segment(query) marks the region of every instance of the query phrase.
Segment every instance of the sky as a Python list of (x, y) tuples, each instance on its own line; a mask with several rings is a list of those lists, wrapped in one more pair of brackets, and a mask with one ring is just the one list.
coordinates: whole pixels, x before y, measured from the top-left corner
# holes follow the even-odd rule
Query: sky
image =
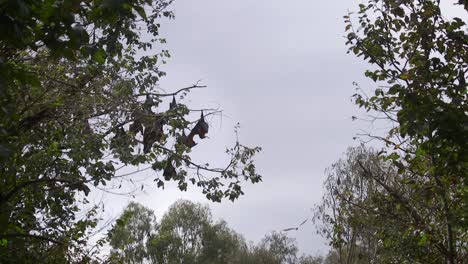
[[(350, 10), (355, 10), (362, 1), (252, 0), (227, 1), (223, 0), (176, 0), (170, 9), (175, 12), (176, 19), (162, 22), (161, 35), (167, 39), (166, 47), (173, 57), (161, 68), (168, 73), (160, 84), (167, 92), (195, 84), (198, 80), (208, 88), (195, 90), (184, 99), (184, 103), (194, 108), (222, 108), (223, 116), (215, 116), (208, 119), (210, 125), (209, 138), (199, 142), (193, 151), (193, 159), (221, 166), (227, 161), (223, 155), (225, 148), (235, 141), (234, 127), (238, 121), (241, 126), (239, 138), (244, 145), (262, 147), (263, 151), (256, 157), (256, 166), (263, 178), (263, 183), (244, 186), (245, 195), (235, 202), (209, 203), (199, 190), (193, 187), (183, 193), (170, 184), (165, 190), (157, 189), (151, 180), (155, 172), (145, 171), (140, 173), (139, 177), (147, 178), (148, 187), (134, 197), (105, 194), (102, 198), (106, 203), (106, 214), (111, 217), (117, 216), (129, 201), (137, 201), (154, 210), (159, 219), (169, 206), (179, 198), (210, 204), (215, 219), (224, 219), (235, 230), (251, 241), (257, 242), (267, 233), (295, 226), (313, 215), (312, 209), (320, 200), (323, 191), (322, 184), (325, 178), (324, 170), (341, 157), (348, 146), (355, 146), (360, 143), (352, 139), (357, 133), (382, 129), (365, 122), (352, 121), (352, 116), (364, 115), (350, 100), (355, 91), (352, 82), (357, 82), (364, 89), (373, 89), (373, 84), (363, 77), (363, 73), (368, 66), (365, 62), (346, 52), (343, 16)], [(287, 233), (297, 240), (300, 252), (311, 254), (326, 254), (327, 242), (315, 233), (314, 225), (310, 220), (297, 231)]]

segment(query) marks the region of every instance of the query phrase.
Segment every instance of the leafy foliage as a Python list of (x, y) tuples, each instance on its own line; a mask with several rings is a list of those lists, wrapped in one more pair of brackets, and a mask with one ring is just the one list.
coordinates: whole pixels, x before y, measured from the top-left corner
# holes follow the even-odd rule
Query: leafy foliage
[[(444, 262), (444, 257), (439, 250), (443, 244), (445, 233), (444, 227), (438, 223), (438, 215), (443, 212), (443, 208), (431, 194), (431, 189), (414, 187), (419, 183), (413, 180), (412, 184), (407, 184), (412, 175), (398, 173), (398, 169), (394, 167), (391, 161), (383, 161), (375, 151), (368, 150), (362, 146), (357, 148), (351, 148), (347, 151), (345, 159), (341, 159), (330, 167), (325, 185), (327, 191), (317, 212), (316, 219), (322, 222), (320, 232), (330, 240), (332, 246), (337, 250), (334, 254), (339, 263), (366, 263), (370, 262), (383, 263), (419, 263)], [(465, 249), (460, 249), (461, 254)]]
[(156, 219), (153, 211), (148, 209), (137, 203), (130, 203), (116, 222), (116, 223), (112, 229), (108, 234), (109, 239), (112, 250), (109, 258), (111, 263), (142, 263), (149, 260), (147, 256), (147, 246), (149, 240), (157, 228), (156, 224)]
[(297, 263), (297, 252), (298, 250), (295, 244), (293, 239), (289, 238), (283, 233), (272, 232), (272, 233), (265, 237), (256, 248), (254, 252), (257, 258), (258, 258), (257, 263), (276, 263), (280, 264), (283, 263), (292, 264)]
[(208, 207), (186, 201), (179, 201), (173, 205), (163, 217), (158, 235), (153, 238), (151, 243), (154, 248), (159, 263), (195, 263), (199, 257), (204, 246), (205, 238), (205, 231), (212, 222), (210, 212)]
[[(191, 110), (175, 97), (182, 98), (192, 89), (201, 87), (195, 85), (167, 94), (158, 85), (158, 80), (166, 74), (158, 68), (170, 57), (169, 52), (158, 45), (166, 41), (159, 36), (159, 20), (164, 17), (173, 19), (173, 14), (166, 9), (172, 1), (160, 0), (91, 0), (47, 1), (17, 0), (0, 2), (0, 105), (0, 237), (4, 250), (0, 250), (0, 262), (17, 258), (44, 260), (50, 249), (62, 256), (57, 262), (70, 261), (86, 241), (87, 229), (95, 225), (96, 207), (83, 217), (77, 217), (79, 202), (87, 203), (86, 197), (93, 187), (105, 186), (113, 179), (126, 176), (117, 172), (123, 167), (145, 165), (154, 169), (157, 186), (164, 187), (164, 181), (176, 181), (181, 190), (186, 190), (189, 183), (199, 186), (211, 201), (220, 201), (224, 198), (234, 200), (243, 194), (240, 183), (244, 180), (255, 183), (261, 180), (251, 159), (261, 149), (246, 147), (237, 142), (235, 146), (227, 151), (231, 158), (229, 164), (221, 169), (214, 168), (193, 162), (189, 154), (193, 145), (184, 140), (185, 130), (196, 128), (201, 139), (208, 130), (208, 123), (195, 120)], [(169, 108), (165, 106), (166, 98), (174, 99)]]
[[(368, 134), (363, 136), (382, 141), (387, 148), (378, 153), (357, 148), (349, 151), (346, 158), (333, 165), (325, 184), (327, 192), (323, 200), (320, 214), (327, 227), (324, 231), (335, 248), (341, 250), (345, 246), (345, 256), (353, 257), (357, 249), (365, 252), (365, 257), (381, 263), (431, 263), (436, 262), (463, 263), (467, 256), (468, 239), (466, 231), (468, 227), (468, 192), (466, 124), (468, 123), (466, 74), (468, 70), (467, 57), (468, 46), (465, 19), (459, 18), (448, 19), (442, 15), (438, 1), (417, 1), (371, 0), (361, 5), (357, 15), (349, 14), (345, 18), (349, 51), (369, 62), (374, 67), (364, 73), (378, 85), (373, 95), (368, 96), (361, 91), (353, 96), (357, 105), (386, 119), (394, 127), (384, 136)], [(344, 254), (338, 252), (339, 258)]]

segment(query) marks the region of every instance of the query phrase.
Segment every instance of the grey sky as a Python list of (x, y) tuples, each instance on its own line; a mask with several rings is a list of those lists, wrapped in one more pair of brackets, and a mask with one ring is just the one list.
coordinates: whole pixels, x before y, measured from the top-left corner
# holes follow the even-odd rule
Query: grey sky
[[(350, 1), (337, 1), (326, 3), (319, 1), (199, 1), (177, 0), (172, 7), (177, 19), (163, 23), (161, 33), (168, 41), (166, 48), (170, 50), (172, 57), (164, 68), (168, 75), (160, 85), (168, 90), (184, 87), (202, 79), (202, 84), (208, 85), (207, 89), (193, 91), (185, 103), (195, 107), (222, 107), (224, 116), (210, 119), (210, 139), (200, 142), (193, 152), (196, 159), (206, 161), (214, 165), (224, 163), (220, 155), (235, 138), (233, 128), (237, 121), (241, 123), (240, 139), (243, 144), (260, 146), (264, 149), (257, 159), (257, 166), (263, 177), (263, 183), (245, 186), (245, 195), (234, 203), (227, 201), (220, 204), (210, 204), (215, 218), (223, 218), (237, 231), (241, 233), (249, 240), (257, 241), (269, 232), (294, 226), (312, 215), (311, 209), (320, 199), (325, 168), (340, 157), (347, 146), (354, 144), (352, 137), (358, 131), (357, 125), (350, 120), (357, 111), (349, 99), (353, 92), (352, 81), (360, 81), (365, 64), (345, 54), (343, 17), (348, 8), (354, 8), (355, 4)], [(185, 198), (206, 203), (206, 199), (194, 188), (183, 194), (173, 187), (163, 191), (155, 188), (149, 189), (134, 198), (106, 195), (108, 214), (118, 214), (127, 201), (136, 200), (155, 210), (159, 216), (178, 198)], [(302, 252), (314, 253), (326, 251), (325, 241), (315, 234), (313, 223), (309, 222), (298, 231), (288, 233), (295, 237)], [(151, 176), (151, 170), (141, 173)]]
[[(296, 225), (312, 214), (310, 209), (320, 200), (325, 168), (338, 159), (348, 146), (358, 144), (351, 138), (362, 129), (369, 129), (368, 124), (352, 122), (350, 117), (358, 114), (358, 108), (351, 103), (350, 97), (354, 93), (352, 82), (356, 81), (364, 87), (371, 88), (371, 84), (362, 77), (367, 64), (346, 53), (343, 17), (349, 9), (355, 9), (361, 1), (251, 0), (234, 1), (212, 0), (176, 0), (171, 9), (175, 11), (176, 19), (162, 23), (161, 33), (168, 41), (166, 47), (173, 56), (163, 69), (169, 74), (160, 84), (166, 89), (173, 90), (190, 85), (200, 79), (208, 88), (191, 92), (185, 103), (195, 107), (222, 107), (224, 116), (210, 119), (210, 139), (202, 141), (194, 149), (195, 159), (215, 165), (224, 161), (220, 155), (235, 138), (233, 128), (236, 122), (241, 122), (240, 139), (246, 145), (263, 147), (263, 152), (257, 157), (257, 166), (263, 177), (263, 183), (245, 186), (245, 195), (234, 203), (227, 201), (220, 204), (211, 204), (215, 218), (224, 218), (232, 228), (241, 233), (249, 240), (257, 241), (267, 233)], [(130, 200), (135, 200), (155, 210), (159, 217), (179, 197), (207, 203), (206, 199), (193, 187), (183, 194), (173, 187), (165, 190), (156, 189), (154, 185), (135, 198), (107, 196), (109, 214), (118, 214), (123, 206)], [(313, 223), (309, 222), (301, 230), (288, 233), (297, 239), (301, 251), (312, 254), (326, 251), (325, 241), (315, 234)], [(145, 175), (151, 176), (152, 171), (145, 171)]]

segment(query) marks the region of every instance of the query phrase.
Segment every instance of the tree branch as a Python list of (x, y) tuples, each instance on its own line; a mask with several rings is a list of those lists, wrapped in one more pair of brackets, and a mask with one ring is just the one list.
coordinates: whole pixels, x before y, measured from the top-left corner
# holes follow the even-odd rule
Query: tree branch
[(150, 95), (159, 97), (163, 97), (174, 96), (184, 91), (188, 91), (194, 89), (199, 89), (208, 87), (206, 86), (202, 86), (198, 85), (198, 81), (197, 84), (195, 84), (191, 86), (183, 88), (180, 89), (175, 92), (171, 93), (154, 93), (150, 92), (137, 94), (136, 96), (146, 96)]
[(50, 238), (44, 236), (38, 235), (29, 234), (21, 233), (8, 233), (6, 234), (0, 234), (0, 238), (17, 238), (15, 237), (29, 238), (42, 240), (54, 243), (60, 245), (64, 244), (63, 243), (63, 242)]

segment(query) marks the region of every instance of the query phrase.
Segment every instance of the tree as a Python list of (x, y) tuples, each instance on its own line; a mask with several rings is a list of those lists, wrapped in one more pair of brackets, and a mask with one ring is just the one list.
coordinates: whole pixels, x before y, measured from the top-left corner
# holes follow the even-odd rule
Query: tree
[[(435, 214), (442, 209), (440, 204), (436, 204), (430, 188), (420, 189), (413, 186), (418, 183), (411, 174), (398, 172), (398, 168), (394, 166), (392, 160), (385, 160), (377, 153), (362, 146), (348, 149), (345, 159), (341, 159), (330, 167), (325, 184), (326, 192), (318, 209), (316, 217), (323, 224), (318, 230), (330, 240), (333, 248), (326, 260), (332, 263), (433, 263), (444, 262), (446, 257), (441, 251), (444, 244), (444, 227), (436, 222)], [(466, 249), (459, 249), (460, 254), (466, 254)]]
[[(259, 182), (262, 178), (257, 174), (251, 157), (261, 149), (245, 147), (238, 142), (227, 150), (231, 162), (219, 169), (191, 161), (190, 154), (194, 135), (204, 138), (209, 129), (204, 117), (217, 113), (210, 111), (191, 110), (178, 99), (193, 89), (202, 87), (196, 84), (170, 93), (158, 87), (158, 80), (165, 75), (159, 68), (169, 56), (168, 50), (157, 48), (166, 41), (159, 36), (159, 21), (162, 17), (173, 18), (173, 14), (166, 10), (172, 0), (93, 0), (47, 1), (1, 1), (0, 6), (0, 105), (0, 248), (0, 262), (26, 259), (42, 261), (46, 255), (52, 263), (51, 251), (60, 255), (58, 262), (79, 260), (79, 254), (73, 251), (82, 249), (89, 229), (96, 224), (96, 207), (83, 218), (77, 216), (78, 204), (87, 202), (86, 198), (92, 187), (103, 187), (114, 179), (126, 176), (118, 171), (125, 166), (137, 166), (146, 164), (155, 171), (157, 186), (163, 188), (165, 181), (176, 180), (181, 190), (186, 190), (189, 183), (200, 187), (209, 200), (218, 201), (224, 198), (234, 200), (242, 194), (241, 181)], [(184, 135), (189, 128), (191, 133)]]
[(159, 263), (195, 263), (200, 255), (205, 242), (204, 233), (212, 221), (210, 211), (208, 207), (199, 204), (195, 204), (189, 201), (181, 200), (172, 205), (167, 213), (163, 216), (158, 234), (151, 241), (152, 246), (155, 250), (157, 257)]
[(208, 264), (225, 263), (242, 263), (244, 262), (239, 262), (238, 257), (247, 247), (246, 243), (243, 237), (229, 227), (225, 221), (221, 220), (216, 223), (208, 226), (203, 233), (204, 240), (202, 249), (198, 259), (198, 263)]
[(200, 263), (206, 264), (213, 263), (234, 263), (237, 253), (246, 246), (243, 238), (228, 227), (226, 221), (213, 222), (209, 207), (187, 201), (181, 200), (172, 205), (158, 224), (155, 220), (154, 213), (141, 205), (133, 203), (129, 204), (108, 234), (109, 244), (112, 248), (109, 258), (109, 262), (114, 263)]
[[(373, 151), (362, 146), (355, 148), (349, 148), (344, 158), (333, 164), (327, 171), (328, 176), (325, 182), (326, 192), (318, 209), (316, 217), (323, 224), (318, 230), (330, 240), (333, 249), (328, 256), (326, 261), (333, 263), (395, 263), (414, 263), (416, 259), (420, 264), (440, 261), (437, 254), (434, 254), (437, 237), (433, 237), (433, 244), (426, 243), (424, 233), (407, 231), (413, 230), (412, 219), (416, 214), (429, 215), (431, 209), (420, 196), (428, 194), (413, 191), (410, 187), (402, 184), (409, 175), (398, 174), (396, 169), (390, 161), (384, 161)], [(419, 226), (420, 229), (427, 230), (428, 226)]]
[(319, 264), (323, 262), (323, 258), (306, 255), (298, 256), (298, 249), (295, 239), (288, 237), (285, 233), (271, 232), (264, 237), (257, 245), (253, 244), (242, 246), (241, 249), (231, 261), (224, 263), (243, 264)]
[(147, 246), (150, 239), (154, 234), (157, 229), (156, 219), (152, 210), (150, 210), (139, 204), (132, 202), (126, 208), (113, 227), (108, 234), (109, 243), (112, 248), (109, 259), (111, 263), (147, 263), (150, 259)]
[[(362, 135), (368, 140), (381, 140), (387, 147), (381, 152), (349, 159), (344, 172), (336, 171), (336, 175), (346, 176), (350, 174), (350, 183), (344, 187), (326, 183), (329, 208), (339, 208), (337, 215), (325, 220), (333, 225), (333, 243), (356, 245), (356, 232), (368, 232), (382, 240), (371, 243), (373, 247), (388, 249), (373, 255), (385, 262), (414, 263), (445, 262), (450, 264), (463, 263), (467, 256), (468, 239), (467, 234), (468, 192), (466, 124), (468, 120), (466, 112), (467, 93), (466, 84), (468, 36), (464, 28), (466, 19), (458, 18), (448, 19), (441, 14), (439, 1), (417, 1), (371, 0), (361, 6), (356, 16), (350, 14), (345, 16), (348, 44), (351, 52), (372, 64), (373, 68), (364, 73), (378, 85), (373, 95), (367, 96), (358, 86), (359, 93), (354, 96), (356, 103), (367, 111), (376, 114), (375, 120), (383, 118), (394, 126), (383, 136), (370, 134)], [(361, 222), (357, 212), (361, 212), (367, 221)], [(360, 224), (365, 226), (365, 230), (357, 230)], [(345, 234), (348, 240), (342, 240)], [(339, 220), (336, 224), (330, 221)]]
[(288, 237), (283, 233), (272, 232), (272, 233), (264, 237), (260, 243), (255, 249), (254, 254), (259, 256), (258, 263), (264, 263), (293, 264), (297, 262), (297, 252), (298, 250), (294, 240)]
[(155, 255), (158, 263), (202, 263), (206, 264), (213, 263), (231, 263), (239, 250), (246, 245), (242, 237), (228, 227), (226, 221), (213, 222), (209, 208), (200, 204), (196, 204), (189, 201), (181, 200), (171, 206), (169, 210), (162, 218), (158, 232), (151, 240), (151, 250)]

